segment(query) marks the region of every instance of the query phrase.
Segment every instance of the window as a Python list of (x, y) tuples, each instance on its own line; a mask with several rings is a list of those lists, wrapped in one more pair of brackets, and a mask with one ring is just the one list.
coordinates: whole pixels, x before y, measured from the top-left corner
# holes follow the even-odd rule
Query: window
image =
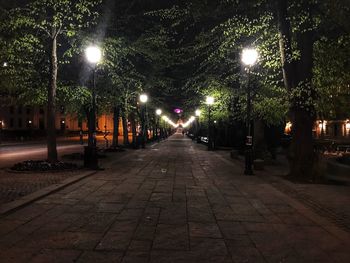
[(39, 111), (40, 114), (44, 114), (44, 111), (41, 107)]
[(18, 106), (18, 109), (17, 110), (18, 114), (22, 114), (22, 106)]
[(18, 128), (22, 128), (22, 118), (18, 118)]
[(11, 115), (12, 114), (14, 113), (14, 107), (12, 106), (10, 106), (9, 110)]
[(14, 120), (12, 117), (10, 120), (10, 128), (13, 128), (14, 126)]
[(29, 115), (31, 112), (31, 108), (27, 107), (26, 110), (27, 115)]

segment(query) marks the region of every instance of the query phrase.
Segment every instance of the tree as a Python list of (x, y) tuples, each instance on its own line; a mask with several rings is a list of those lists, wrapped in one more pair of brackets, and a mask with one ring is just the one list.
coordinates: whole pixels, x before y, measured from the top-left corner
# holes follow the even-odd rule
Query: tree
[(58, 52), (58, 48), (68, 45), (68, 40), (76, 36), (77, 33), (84, 28), (91, 27), (96, 20), (98, 13), (93, 9), (102, 1), (98, 0), (82, 0), (78, 1), (60, 0), (37, 0), (31, 2), (22, 8), (16, 8), (11, 10), (10, 15), (10, 24), (13, 31), (20, 31), (23, 35), (21, 38), (16, 40), (16, 44), (25, 47), (27, 44), (26, 39), (31, 39), (42, 46), (42, 49), (35, 51), (44, 56), (49, 61), (48, 65), (47, 102), (47, 139), (48, 161), (53, 162), (57, 161), (56, 130), (55, 125), (56, 97), (57, 89), (57, 78), (59, 62)]

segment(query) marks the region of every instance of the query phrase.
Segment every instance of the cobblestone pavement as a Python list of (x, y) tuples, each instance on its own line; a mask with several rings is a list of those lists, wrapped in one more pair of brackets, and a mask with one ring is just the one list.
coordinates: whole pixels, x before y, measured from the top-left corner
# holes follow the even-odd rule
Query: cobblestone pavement
[(69, 171), (53, 173), (21, 173), (9, 172), (6, 170), (0, 170), (0, 205), (17, 199), (39, 190), (48, 186), (59, 183), (72, 176), (77, 174), (82, 171)]
[(256, 176), (243, 176), (240, 165), (230, 164), (217, 154), (206, 151), (204, 146), (195, 144), (178, 134), (166, 141), (144, 150), (138, 150), (114, 161), (107, 169), (67, 187), (13, 213), (0, 218), (0, 262), (264, 262), (350, 262), (350, 239), (348, 234), (327, 220), (316, 214), (298, 201), (279, 191), (266, 181)]

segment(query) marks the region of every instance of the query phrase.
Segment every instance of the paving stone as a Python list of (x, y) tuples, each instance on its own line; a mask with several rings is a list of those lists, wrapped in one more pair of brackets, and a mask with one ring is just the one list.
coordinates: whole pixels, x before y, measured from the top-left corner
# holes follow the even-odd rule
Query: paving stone
[(153, 244), (153, 249), (158, 249), (181, 250), (188, 250), (189, 248), (189, 240), (188, 236), (187, 225), (179, 226), (181, 225), (171, 225), (159, 224), (158, 226), (157, 224), (156, 235)]
[(97, 204), (97, 208), (98, 212), (111, 213), (119, 213), (124, 207), (124, 205), (119, 203), (107, 203), (101, 202)]
[(82, 252), (78, 250), (50, 249), (43, 249), (29, 261), (27, 262), (34, 263), (44, 263), (48, 262), (57, 263), (63, 263), (76, 262), (77, 259), (81, 253)]
[(104, 232), (116, 219), (118, 215), (117, 214), (107, 213), (88, 213), (79, 218), (77, 221), (73, 222), (69, 228), (68, 227), (68, 231), (72, 231), (83, 232), (83, 231), (90, 232)]
[(38, 249), (33, 249), (15, 248), (3, 248), (0, 252), (0, 256), (1, 262), (8, 263), (28, 263), (32, 257), (33, 258), (36, 254), (40, 253)]
[(78, 263), (120, 263), (122, 260), (123, 253), (119, 252), (101, 251), (85, 251), (79, 258)]
[(238, 235), (242, 235), (246, 234), (246, 231), (242, 223), (233, 221), (219, 221), (217, 222), (220, 229), (226, 239), (230, 239)]
[(96, 248), (98, 250), (126, 250), (129, 245), (131, 241), (132, 236), (131, 233), (125, 232), (108, 232), (99, 243)]
[(152, 245), (152, 241), (146, 240), (132, 240), (130, 245), (128, 249), (128, 250), (139, 251), (150, 251)]
[(264, 258), (260, 253), (255, 247), (229, 247), (229, 250), (231, 254), (232, 259), (234, 263), (265, 263), (266, 261)]
[(149, 254), (149, 253), (137, 251), (128, 251), (124, 257), (123, 256), (122, 263), (145, 263), (149, 262), (150, 255)]
[(224, 239), (204, 238), (191, 238), (190, 241), (190, 250), (194, 252), (199, 255), (213, 256), (214, 255), (227, 255), (228, 253), (225, 243)]
[(127, 232), (131, 234), (134, 232), (138, 224), (138, 219), (134, 219), (136, 220), (124, 220), (122, 221), (118, 220), (113, 223), (109, 229), (109, 231), (114, 232)]
[(193, 222), (189, 222), (189, 233), (191, 237), (200, 237), (217, 238), (221, 238), (222, 236), (217, 224), (209, 223), (203, 223)]
[(186, 205), (185, 203), (173, 203), (173, 205), (165, 208), (162, 208), (160, 212), (159, 223), (162, 224), (176, 224), (181, 225), (186, 224), (187, 220)]
[(154, 238), (156, 227), (151, 225), (149, 225), (139, 224), (133, 236), (134, 239), (143, 240), (153, 240)]
[(41, 232), (37, 233), (34, 233), (28, 236), (15, 245), (15, 246), (26, 248), (45, 248), (60, 249), (58, 248), (67, 249), (93, 249), (97, 244), (101, 238), (101, 234), (96, 233), (78, 232)]

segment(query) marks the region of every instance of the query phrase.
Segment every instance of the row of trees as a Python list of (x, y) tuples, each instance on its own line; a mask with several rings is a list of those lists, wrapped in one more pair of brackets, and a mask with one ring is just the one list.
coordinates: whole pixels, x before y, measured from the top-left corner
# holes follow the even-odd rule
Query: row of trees
[(275, 125), (282, 124), (289, 120), (293, 123), (293, 136), (290, 154), (291, 167), (290, 176), (301, 179), (307, 179), (313, 176), (314, 158), (312, 130), (315, 118), (344, 118), (349, 116), (350, 88), (348, 55), (350, 50), (349, 41), (349, 21), (347, 17), (350, 6), (348, 1), (285, 0), (235, 1), (198, 1), (194, 0), (159, 13), (162, 18), (173, 21), (173, 27), (180, 31), (182, 36), (178, 43), (179, 60), (182, 67), (186, 65), (189, 73), (185, 82), (187, 96), (193, 100), (187, 102), (189, 106), (200, 105), (203, 95), (212, 95), (218, 101), (214, 115), (217, 120), (222, 120), (227, 123), (237, 121), (246, 122), (246, 77), (240, 58), (243, 47), (256, 47), (260, 54), (259, 62), (252, 71), (254, 91), (253, 121), (262, 121), (267, 125)]
[(346, 0), (261, 0), (257, 1), (217, 0), (204, 1), (190, 0), (173, 6), (170, 1), (161, 4), (157, 1), (148, 1), (146, 6), (140, 1), (103, 1), (33, 0), (16, 2), (13, 9), (6, 1), (2, 3), (1, 21), (0, 52), (1, 60), (8, 62), (8, 66), (1, 68), (1, 92), (10, 94), (29, 104), (48, 104), (48, 150), (51, 162), (57, 160), (53, 119), (56, 103), (64, 103), (69, 111), (85, 116), (90, 109), (91, 94), (88, 88), (91, 72), (84, 61), (83, 52), (87, 45), (93, 43), (102, 46), (104, 57), (103, 62), (98, 66), (97, 99), (100, 111), (113, 109), (116, 128), (121, 115), (124, 128), (128, 117), (133, 123), (137, 116), (137, 95), (142, 91), (148, 91), (154, 105), (182, 106), (185, 113), (193, 114), (194, 109), (201, 106), (205, 95), (215, 96), (217, 102), (213, 109), (214, 118), (225, 125), (246, 121), (246, 77), (240, 58), (242, 49), (248, 46), (258, 48), (260, 56), (259, 61), (252, 71), (253, 97), (253, 119), (268, 125), (281, 125), (288, 119), (293, 122), (293, 138), (291, 160), (291, 175), (305, 179), (312, 175), (313, 158), (312, 126), (316, 117), (324, 118), (345, 116), (349, 111), (349, 64), (347, 55), (350, 50), (350, 24), (347, 16), (350, 6)]
[[(134, 135), (136, 131), (136, 121), (140, 116), (137, 105), (137, 96), (143, 91), (147, 91), (152, 96), (151, 105), (161, 105), (161, 95), (163, 87), (169, 88), (170, 80), (162, 76), (161, 72), (166, 66), (171, 55), (167, 54), (166, 45), (169, 37), (155, 19), (145, 15), (145, 10), (130, 10), (134, 6), (125, 2), (123, 8), (130, 11), (118, 13), (114, 1), (90, 0), (73, 1), (65, 0), (16, 1), (12, 6), (2, 3), (0, 50), (1, 60), (7, 66), (1, 68), (1, 92), (3, 96), (14, 98), (17, 102), (29, 105), (47, 105), (47, 133), (48, 161), (57, 162), (57, 154), (55, 120), (57, 105), (64, 105), (66, 111), (77, 115), (81, 119), (88, 116), (92, 106), (92, 95), (89, 87), (91, 80), (91, 70), (84, 60), (84, 49), (91, 44), (99, 45), (103, 52), (103, 60), (97, 67), (97, 98), (99, 113), (113, 111), (114, 117), (113, 147), (118, 145), (118, 130), (120, 117), (122, 117), (124, 131), (127, 130), (127, 119), (131, 120)], [(126, 27), (131, 18), (139, 22)], [(124, 132), (125, 136), (124, 142), (128, 143), (128, 133)], [(116, 12), (113, 19), (112, 12)], [(141, 26), (142, 31), (136, 29)], [(150, 118), (155, 123), (155, 118)]]

